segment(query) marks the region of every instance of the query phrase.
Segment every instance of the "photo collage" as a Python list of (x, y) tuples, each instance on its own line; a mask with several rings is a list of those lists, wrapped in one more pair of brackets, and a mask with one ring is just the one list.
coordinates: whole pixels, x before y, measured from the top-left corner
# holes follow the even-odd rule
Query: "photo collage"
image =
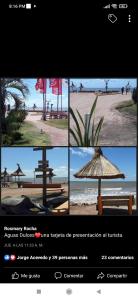
[(137, 118), (138, 84), (138, 78), (9, 78), (0, 78), (1, 127), (1, 181), (0, 216), (70, 216), (74, 215), (107, 216), (138, 216), (137, 181)]

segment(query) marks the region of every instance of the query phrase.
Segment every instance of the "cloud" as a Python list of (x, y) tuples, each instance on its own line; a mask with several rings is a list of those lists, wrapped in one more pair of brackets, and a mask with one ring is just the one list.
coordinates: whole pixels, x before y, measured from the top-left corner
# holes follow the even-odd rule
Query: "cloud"
[(70, 173), (73, 173), (77, 171), (76, 169), (72, 168), (70, 168)]
[(89, 155), (93, 155), (94, 153), (94, 148), (79, 147), (78, 149), (80, 150), (73, 150), (76, 148), (70, 148), (70, 150), (73, 155), (77, 155), (81, 157), (84, 157), (88, 155), (89, 153)]
[(84, 154), (86, 153), (87, 154), (93, 155), (94, 153), (94, 148), (93, 148), (79, 147), (81, 148), (78, 149), (81, 149)]
[(54, 168), (54, 173), (55, 173), (57, 177), (67, 177), (68, 175), (68, 167), (66, 166), (59, 166), (61, 167)]
[(70, 150), (73, 155), (77, 155), (83, 157), (84, 157), (84, 156), (83, 152), (77, 150), (77, 151), (72, 148), (70, 148)]
[(72, 148), (70, 148), (70, 150), (73, 155), (77, 155), (83, 157), (84, 156), (82, 152), (77, 150), (77, 151)]

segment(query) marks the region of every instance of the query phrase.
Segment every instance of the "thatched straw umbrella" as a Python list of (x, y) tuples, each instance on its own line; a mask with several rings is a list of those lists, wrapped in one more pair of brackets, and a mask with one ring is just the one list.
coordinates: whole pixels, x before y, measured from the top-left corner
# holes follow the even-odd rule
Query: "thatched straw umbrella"
[(22, 176), (26, 176), (22, 171), (19, 164), (17, 163), (18, 168), (16, 168), (18, 169), (14, 171), (11, 175), (11, 176), (15, 176), (15, 181), (16, 183), (16, 178), (18, 175), (18, 182), (21, 175)]
[(9, 175), (8, 171), (7, 173), (7, 168), (4, 168), (4, 170), (1, 174), (2, 177), (10, 176)]
[(121, 178), (125, 178), (125, 176), (122, 172), (121, 174), (120, 170), (113, 164), (104, 156), (102, 151), (100, 147), (96, 147), (98, 148), (95, 148), (95, 153), (91, 161), (90, 161), (79, 171), (75, 174), (73, 175), (77, 178), (85, 178), (98, 179), (98, 196), (102, 195), (101, 194), (101, 179), (108, 179)]

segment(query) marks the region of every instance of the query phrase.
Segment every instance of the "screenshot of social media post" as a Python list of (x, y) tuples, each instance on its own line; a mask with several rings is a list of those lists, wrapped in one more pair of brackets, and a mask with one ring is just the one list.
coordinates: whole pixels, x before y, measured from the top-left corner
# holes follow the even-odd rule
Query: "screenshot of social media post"
[[(88, 286), (89, 293), (88, 300), (91, 294), (91, 284), (95, 285), (95, 297), (102, 296), (103, 286), (105, 286), (105, 299), (109, 299), (107, 286), (120, 286), (115, 293), (119, 292), (122, 286), (135, 284), (134, 291), (137, 286), (138, 278), (137, 252), (138, 254), (137, 237), (138, 211), (137, 186), (137, 117), (138, 81), (137, 77), (95, 78), (40, 78), (34, 77), (28, 78), (22, 77), (16, 78), (0, 77), (1, 132), (1, 160), (0, 229), (0, 278), (2, 289), (8, 285), (9, 289), (3, 293), (9, 293), (11, 288), (17, 286), (17, 296), (19, 287), (27, 286), (24, 290), (24, 295), (31, 295), (28, 287), (33, 286), (34, 292), (34, 298), (44, 296), (44, 290), (49, 283), (49, 293), (54, 293), (52, 287), (64, 289), (63, 298), (69, 296), (73, 299), (82, 299), (84, 291), (80, 292), (82, 287)], [(80, 285), (79, 297), (74, 293)], [(130, 290), (125, 290), (129, 294)]]

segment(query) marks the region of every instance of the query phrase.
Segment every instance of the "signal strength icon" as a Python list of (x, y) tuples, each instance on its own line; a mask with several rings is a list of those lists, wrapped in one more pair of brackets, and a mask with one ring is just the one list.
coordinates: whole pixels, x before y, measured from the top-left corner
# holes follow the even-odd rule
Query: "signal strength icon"
[(107, 5), (102, 8), (106, 9), (110, 9), (110, 4)]

